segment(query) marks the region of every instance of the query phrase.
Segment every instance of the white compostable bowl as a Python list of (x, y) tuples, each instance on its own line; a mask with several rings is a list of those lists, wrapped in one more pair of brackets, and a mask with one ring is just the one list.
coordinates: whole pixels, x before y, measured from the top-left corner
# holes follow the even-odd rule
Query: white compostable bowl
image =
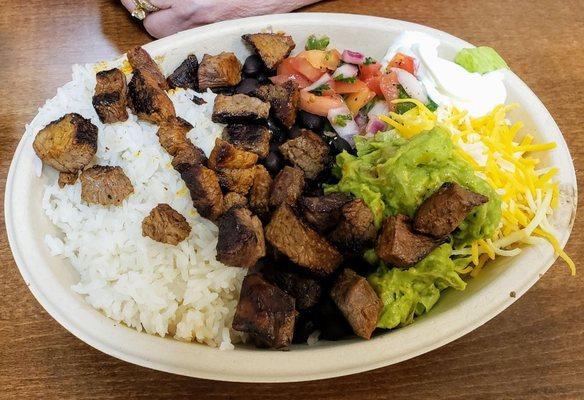
[[(5, 215), (7, 232), (15, 260), (27, 285), (46, 311), (69, 331), (88, 344), (110, 355), (135, 364), (163, 371), (195, 377), (229, 381), (274, 382), (313, 380), (351, 374), (392, 364), (420, 355), (450, 342), (480, 326), (501, 312), (530, 288), (553, 263), (556, 257), (550, 245), (545, 243), (529, 247), (515, 258), (500, 258), (491, 263), (476, 279), (470, 280), (465, 292), (447, 291), (429, 314), (420, 318), (412, 325), (376, 336), (368, 341), (356, 339), (338, 342), (321, 341), (315, 346), (297, 345), (290, 351), (268, 351), (240, 345), (234, 351), (224, 351), (198, 344), (182, 342), (141, 333), (112, 321), (86, 303), (82, 296), (73, 292), (70, 287), (79, 279), (73, 267), (64, 259), (51, 256), (44, 242), (45, 234), (59, 234), (43, 212), (41, 202), (45, 177), (36, 178), (33, 165), (32, 135), (28, 134), (21, 139), (11, 164), (5, 194)], [(334, 48), (359, 50), (380, 60), (391, 41), (402, 31), (411, 30), (423, 32), (441, 40), (440, 55), (452, 59), (460, 48), (471, 46), (466, 42), (442, 32), (416, 24), (374, 17), (339, 14), (300, 13), (266, 16), (223, 22), (187, 31), (148, 44), (144, 47), (154, 56), (163, 56), (162, 67), (168, 75), (188, 54), (194, 52), (199, 58), (205, 53), (215, 54), (224, 51), (234, 51), (242, 61), (249, 53), (239, 37), (243, 34), (256, 32), (271, 27), (275, 31), (284, 31), (293, 36), (299, 49), (309, 34), (328, 35)], [(505, 80), (509, 102), (519, 103), (521, 108), (512, 112), (511, 119), (521, 119), (525, 124), (524, 132), (532, 133), (538, 142), (556, 142), (558, 146), (543, 159), (543, 165), (558, 167), (562, 193), (560, 206), (553, 219), (562, 247), (567, 241), (573, 224), (577, 197), (576, 178), (570, 153), (559, 129), (547, 110), (535, 95), (516, 75), (508, 71)]]

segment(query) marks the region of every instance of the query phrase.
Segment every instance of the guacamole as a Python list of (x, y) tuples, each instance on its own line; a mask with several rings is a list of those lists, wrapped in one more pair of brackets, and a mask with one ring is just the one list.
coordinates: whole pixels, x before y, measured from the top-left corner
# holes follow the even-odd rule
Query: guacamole
[(487, 203), (474, 209), (452, 235), (452, 243), (443, 244), (418, 263), (408, 269), (392, 268), (379, 261), (374, 250), (370, 249), (364, 255), (365, 260), (378, 267), (377, 271), (370, 275), (368, 279), (383, 302), (383, 307), (378, 326), (388, 329), (411, 323), (414, 317), (430, 310), (438, 300), (442, 290), (451, 287), (457, 290), (464, 290), (465, 284), (458, 272), (470, 263), (469, 258), (457, 258), (452, 256), (452, 247), (465, 246), (478, 239), (490, 237), (498, 227), (501, 217), (501, 200), (492, 187), (485, 181), (477, 176), (471, 166), (458, 155), (448, 132), (440, 128), (435, 128), (407, 140), (392, 131), (379, 133), (372, 139), (356, 137), (357, 156), (344, 152), (337, 156), (337, 162), (334, 172), (339, 179), (337, 184), (327, 187), (326, 192), (342, 191), (363, 199), (370, 207), (374, 215), (376, 226), (380, 227), (383, 219), (389, 215), (404, 214), (412, 217), (424, 200), (432, 194), (445, 182), (455, 182), (490, 199)]
[(466, 285), (456, 271), (458, 267), (462, 267), (469, 262), (467, 258), (454, 261), (450, 258), (452, 251), (451, 244), (443, 244), (414, 266), (406, 270), (396, 268), (388, 269), (385, 265), (381, 265), (376, 272), (370, 275), (368, 279), (382, 301), (383, 307), (378, 324), (380, 328), (390, 329), (402, 325), (410, 324), (415, 316), (419, 316), (433, 307), (439, 299), (441, 290), (451, 287), (457, 290), (464, 290)]
[(478, 207), (470, 214), (453, 234), (453, 238), (455, 247), (467, 245), (476, 240), (491, 236), (498, 226), (501, 216), (501, 201), (492, 187), (484, 180), (476, 176), (471, 166), (457, 154), (448, 132), (440, 128), (435, 128), (407, 140), (392, 131), (379, 133), (372, 140), (357, 136), (356, 141), (357, 157), (344, 152), (338, 155), (335, 173), (340, 180), (337, 184), (327, 187), (326, 192), (341, 191), (363, 199), (369, 206), (374, 214), (376, 226), (379, 228), (384, 217), (397, 214), (404, 214), (412, 217), (423, 201), (432, 194), (445, 182), (455, 182), (473, 191), (487, 196), (490, 200), (485, 204)]

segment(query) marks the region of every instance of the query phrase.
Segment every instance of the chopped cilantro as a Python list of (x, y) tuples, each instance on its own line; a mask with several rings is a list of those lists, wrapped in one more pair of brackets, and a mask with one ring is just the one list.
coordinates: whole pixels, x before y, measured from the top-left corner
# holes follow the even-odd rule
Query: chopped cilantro
[(428, 104), (427, 102), (426, 106), (429, 110), (433, 112), (437, 110), (438, 106), (438, 104), (434, 102), (431, 98), (428, 98)]
[(353, 119), (351, 115), (349, 114), (340, 114), (336, 116), (333, 121), (333, 124), (342, 127), (346, 127), (348, 121), (352, 121)]
[(314, 35), (310, 35), (307, 40), (305, 47), (306, 50), (325, 50), (328, 46), (330, 42), (330, 41), (329, 37), (325, 36), (318, 38)]
[(376, 63), (377, 61), (371, 57), (366, 57), (364, 63), (362, 64), (366, 65), (370, 65)]
[(325, 83), (321, 85), (310, 91), (312, 93), (320, 96), (322, 95), (324, 91), (329, 90), (331, 89), (329, 84), (327, 83)]
[(344, 75), (342, 74), (337, 75), (339, 76), (334, 77), (334, 80), (339, 82), (348, 83), (355, 83), (357, 79), (356, 77), (344, 77)]
[[(397, 103), (395, 106), (395, 112), (398, 114), (403, 114), (408, 111), (415, 107), (415, 103), (405, 102), (403, 103)], [(410, 98), (410, 97), (402, 86), (403, 85), (398, 85), (398, 98), (401, 99), (406, 99)]]

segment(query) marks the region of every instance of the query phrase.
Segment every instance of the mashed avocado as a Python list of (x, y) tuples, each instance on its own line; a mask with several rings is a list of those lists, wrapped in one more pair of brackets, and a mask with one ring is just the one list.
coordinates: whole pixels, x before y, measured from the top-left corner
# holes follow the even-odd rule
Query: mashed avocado
[(357, 157), (344, 152), (337, 156), (337, 164), (335, 172), (340, 179), (338, 183), (327, 188), (327, 192), (342, 191), (363, 199), (374, 213), (376, 226), (379, 228), (384, 217), (400, 213), (411, 217), (424, 200), (432, 194), (445, 182), (455, 182), (473, 191), (487, 196), (489, 201), (472, 212), (453, 235), (454, 243), (457, 247), (469, 244), (475, 240), (491, 236), (497, 227), (501, 217), (501, 203), (499, 197), (486, 181), (476, 176), (471, 166), (457, 154), (448, 132), (440, 128), (435, 128), (429, 131), (422, 133), (409, 140), (403, 138), (392, 131), (379, 133), (372, 140), (357, 136), (356, 141)]
[(411, 323), (414, 317), (430, 310), (439, 299), (441, 291), (449, 287), (464, 291), (465, 283), (457, 272), (470, 263), (469, 258), (457, 258), (452, 256), (452, 246), (464, 246), (478, 239), (490, 237), (498, 226), (501, 216), (501, 202), (498, 195), (487, 182), (476, 176), (471, 166), (458, 155), (447, 131), (437, 127), (407, 140), (393, 132), (378, 133), (373, 139), (356, 137), (357, 157), (344, 152), (338, 156), (335, 173), (339, 180), (337, 184), (327, 188), (327, 192), (342, 191), (363, 199), (369, 206), (374, 214), (376, 224), (379, 228), (384, 217), (398, 213), (413, 216), (423, 201), (432, 194), (445, 182), (455, 182), (473, 191), (487, 196), (489, 201), (472, 212), (452, 235), (452, 244), (448, 243), (436, 249), (420, 262), (406, 270), (391, 268), (378, 260), (374, 250), (369, 250), (364, 255), (365, 259), (373, 265), (379, 265), (377, 271), (369, 276), (369, 280), (384, 304), (378, 327), (389, 329)]
[(415, 316), (419, 316), (433, 307), (439, 299), (441, 290), (451, 287), (457, 290), (464, 290), (466, 285), (456, 271), (458, 267), (462, 267), (468, 263), (468, 259), (459, 259), (454, 261), (450, 258), (452, 250), (450, 244), (444, 244), (436, 249), (420, 262), (405, 271), (397, 268), (389, 269), (383, 265), (379, 267), (377, 271), (369, 276), (369, 281), (383, 302), (383, 309), (377, 327), (388, 329), (394, 328), (398, 326), (410, 324)]

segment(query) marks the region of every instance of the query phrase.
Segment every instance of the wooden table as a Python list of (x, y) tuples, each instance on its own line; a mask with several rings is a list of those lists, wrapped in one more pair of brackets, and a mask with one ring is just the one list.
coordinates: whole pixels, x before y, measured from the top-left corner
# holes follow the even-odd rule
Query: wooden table
[[(434, 399), (514, 398), (584, 398), (584, 278), (582, 273), (572, 279), (564, 265), (558, 263), (528, 293), (502, 314), (479, 329), (440, 349), (400, 364), (362, 374), (326, 381), (281, 385), (235, 384), (192, 379), (159, 372), (128, 364), (101, 353), (73, 337), (47, 314), (29, 292), (17, 271), (3, 229), (0, 234), (0, 398), (61, 398), (94, 399), (207, 397), (216, 399), (287, 398)], [(446, 31), (476, 44), (487, 44), (495, 47), (543, 101), (557, 121), (569, 144), (581, 179), (584, 153), (584, 11), (581, 0), (559, 1), (548, 0), (503, 2), (496, 0), (340, 0), (326, 2), (310, 7), (308, 11), (328, 11), (369, 14), (417, 22)], [(0, 13), (0, 181), (3, 190), (12, 155), (27, 123), (36, 114), (36, 109), (70, 78), (70, 65), (112, 58), (134, 45), (146, 43), (151, 40), (114, 0), (29, 0), (4, 3)], [(579, 217), (567, 250), (577, 262), (584, 258), (584, 226)]]

